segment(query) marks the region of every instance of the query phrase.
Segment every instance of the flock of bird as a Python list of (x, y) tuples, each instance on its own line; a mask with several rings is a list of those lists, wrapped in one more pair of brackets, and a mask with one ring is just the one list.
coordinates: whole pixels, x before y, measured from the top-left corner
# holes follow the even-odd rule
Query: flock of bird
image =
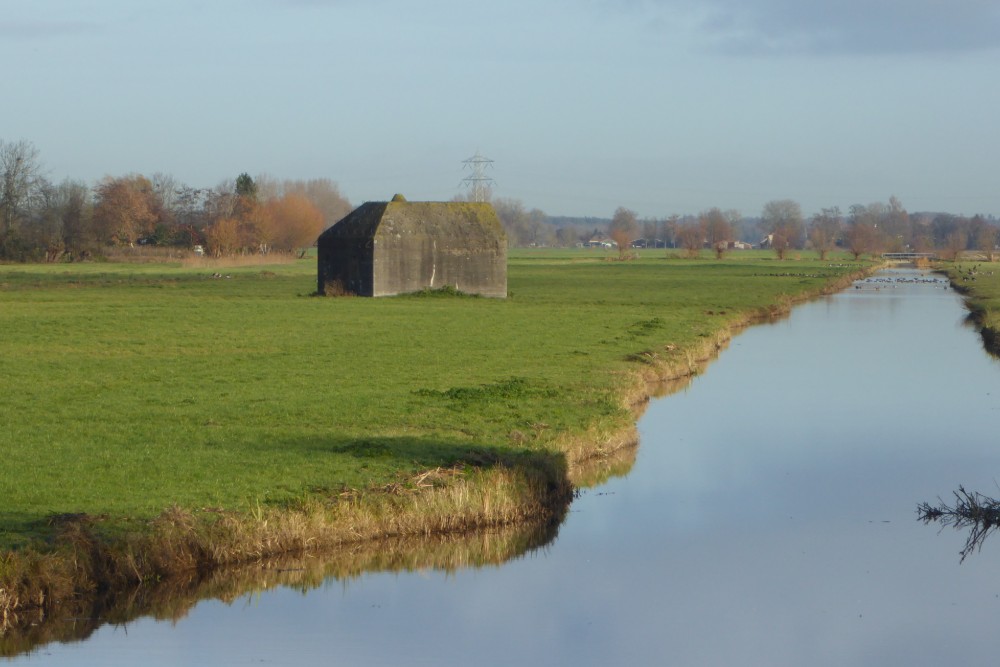
[[(976, 276), (980, 273), (978, 264), (971, 267), (967, 270), (963, 272), (960, 272), (960, 277), (963, 282), (976, 281)], [(993, 275), (993, 271), (987, 271), (982, 275)]]
[(884, 276), (880, 277), (871, 277), (855, 282), (854, 286), (856, 290), (873, 289), (877, 291), (884, 288), (890, 288), (894, 289), (900, 285), (927, 285), (937, 288), (948, 289), (950, 285), (949, 281), (945, 278), (933, 276)]

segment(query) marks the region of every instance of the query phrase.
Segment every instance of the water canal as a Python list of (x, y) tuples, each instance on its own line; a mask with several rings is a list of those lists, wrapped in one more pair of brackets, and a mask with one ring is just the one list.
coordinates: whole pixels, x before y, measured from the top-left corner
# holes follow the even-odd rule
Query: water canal
[(279, 587), (256, 594), (203, 600), (168, 622), (145, 618), (97, 627), (86, 641), (44, 644), (9, 665), (393, 665), (611, 665), (887, 665), (992, 664), (1000, 647), (995, 628), (1000, 614), (1000, 539), (959, 562), (965, 534), (916, 521), (916, 504), (949, 497), (959, 485), (999, 496), (1000, 365), (985, 354), (956, 294), (926, 274), (899, 268), (840, 294), (800, 306), (786, 320), (749, 329), (684, 390), (653, 402), (640, 422), (641, 446), (631, 473), (580, 495), (553, 539), (499, 566), (452, 570), (377, 571), (327, 580), (315, 588)]

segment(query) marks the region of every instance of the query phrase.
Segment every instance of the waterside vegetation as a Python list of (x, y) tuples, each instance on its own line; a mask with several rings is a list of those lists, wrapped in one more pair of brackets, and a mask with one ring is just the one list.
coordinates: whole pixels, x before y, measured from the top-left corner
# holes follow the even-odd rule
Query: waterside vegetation
[(954, 287), (963, 294), (966, 305), (970, 312), (970, 318), (979, 329), (986, 349), (995, 356), (1000, 356), (1000, 269), (994, 269), (995, 264), (985, 261), (939, 262), (938, 269), (946, 274)]
[(575, 487), (628, 470), (636, 442), (635, 417), (659, 380), (689, 375), (726, 343), (734, 331), (758, 318), (783, 314), (797, 301), (845, 286), (873, 264), (810, 255), (780, 262), (770, 253), (741, 253), (721, 259), (682, 259), (661, 250), (624, 263), (602, 250), (525, 250), (511, 254), (508, 300), (420, 294), (381, 299), (315, 297), (315, 262), (205, 269), (177, 264), (60, 264), (0, 266), (0, 377), (5, 385), (0, 400), (3, 505), (0, 509), (0, 626), (22, 625), (74, 599), (282, 553), (331, 548), (379, 538), (457, 532), (523, 522), (559, 522)]

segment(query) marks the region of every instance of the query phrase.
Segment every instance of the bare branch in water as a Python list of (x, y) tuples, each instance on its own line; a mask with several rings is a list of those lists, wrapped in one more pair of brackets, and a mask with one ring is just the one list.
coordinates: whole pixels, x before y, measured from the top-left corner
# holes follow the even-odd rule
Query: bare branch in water
[(1000, 526), (1000, 501), (977, 492), (970, 492), (960, 486), (958, 491), (954, 492), (955, 502), (952, 507), (942, 501), (938, 506), (932, 506), (925, 502), (918, 505), (918, 517), (925, 523), (938, 522), (943, 526), (951, 526), (957, 529), (968, 528), (970, 532), (965, 545), (960, 553), (962, 562), (971, 552), (981, 550), (986, 537)]

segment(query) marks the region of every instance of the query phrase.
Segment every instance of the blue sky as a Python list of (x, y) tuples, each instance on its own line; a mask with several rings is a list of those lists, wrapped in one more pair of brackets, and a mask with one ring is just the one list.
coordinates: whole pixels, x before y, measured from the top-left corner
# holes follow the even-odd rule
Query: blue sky
[(0, 113), (0, 140), (28, 140), (38, 148), (50, 178), (95, 181), (106, 175), (164, 172), (191, 186), (211, 186), (244, 172), (283, 178), (331, 178), (354, 204), (404, 194), (410, 199), (449, 199), (462, 192), (463, 161), (478, 151), (494, 160), (495, 196), (513, 198), (553, 215), (611, 216), (619, 205), (647, 216), (693, 213), (715, 206), (756, 216), (768, 200), (791, 198), (806, 211), (899, 198), (907, 209), (1000, 215), (1000, 85), (1000, 2), (993, 0), (499, 0), (171, 0), (0, 0), (0, 56), (6, 64)]

